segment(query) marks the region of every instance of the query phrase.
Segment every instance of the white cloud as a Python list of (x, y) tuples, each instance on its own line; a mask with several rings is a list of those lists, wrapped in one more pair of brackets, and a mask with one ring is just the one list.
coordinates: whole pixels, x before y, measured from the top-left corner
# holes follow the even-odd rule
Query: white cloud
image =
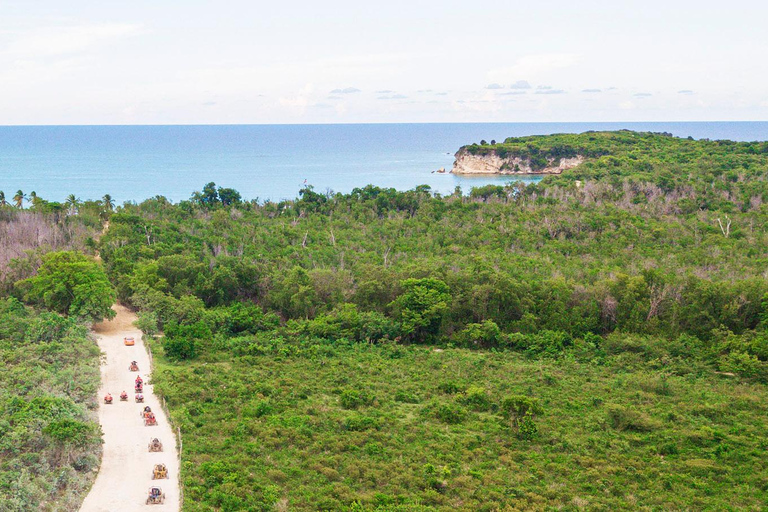
[(510, 85), (510, 89), (521, 90), (531, 89), (532, 88), (529, 82), (528, 82), (524, 80), (519, 80), (514, 83)]
[(329, 92), (332, 94), (350, 94), (357, 93), (361, 92), (361, 90), (354, 87), (348, 87), (344, 88), (338, 88), (331, 91)]

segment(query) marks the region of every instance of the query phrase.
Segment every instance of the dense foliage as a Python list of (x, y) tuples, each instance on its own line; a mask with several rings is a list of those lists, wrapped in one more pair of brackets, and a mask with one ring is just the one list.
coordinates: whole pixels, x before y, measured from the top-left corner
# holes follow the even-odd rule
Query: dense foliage
[(3, 369), (0, 373), (0, 497), (0, 510), (7, 511), (77, 510), (95, 475), (94, 470), (98, 467), (101, 444), (101, 431), (89, 409), (93, 409), (99, 382), (99, 350), (88, 334), (87, 328), (73, 319), (48, 312), (37, 313), (13, 299), (0, 299), (0, 356)]
[(762, 400), (768, 375), (768, 285), (765, 274), (768, 253), (768, 144), (683, 140), (663, 134), (616, 132), (513, 139), (472, 151), (506, 151), (547, 160), (580, 154), (588, 159), (577, 168), (534, 185), (487, 186), (441, 198), (424, 186), (405, 192), (368, 186), (348, 194), (320, 194), (307, 186), (296, 201), (256, 204), (212, 183), (177, 205), (159, 197), (117, 209), (99, 246), (108, 273), (120, 298), (140, 309), (144, 332), (166, 331), (157, 382), (184, 434), (187, 510), (370, 509), (631, 508), (756, 508), (767, 497), (760, 431), (767, 422)]
[[(118, 298), (139, 310), (139, 327), (148, 334), (165, 333), (157, 340), (154, 379), (184, 437), (183, 472), (187, 510), (297, 510), (760, 509), (768, 498), (764, 429), (768, 426), (768, 280), (768, 143), (687, 140), (663, 134), (615, 132), (508, 139), (501, 144), (467, 146), (466, 151), (524, 157), (537, 168), (577, 154), (587, 159), (581, 166), (533, 185), (486, 186), (440, 198), (424, 186), (404, 192), (370, 186), (345, 194), (321, 194), (306, 186), (294, 202), (245, 202), (237, 191), (210, 183), (178, 205), (159, 197), (114, 209), (110, 201), (79, 203), (73, 195), (64, 206), (35, 199), (36, 214), (60, 223), (93, 227), (93, 219), (109, 220), (109, 229), (97, 244)], [(39, 252), (9, 265), (17, 279), (32, 277), (16, 288), (17, 295), (75, 316), (89, 316), (71, 310), (69, 269), (90, 260), (70, 252), (41, 258)], [(74, 414), (37, 427), (50, 445), (83, 446), (93, 438), (84, 416)], [(8, 301), (4, 314), (39, 318), (15, 301)], [(79, 329), (73, 320), (44, 313), (38, 317)], [(23, 322), (10, 348), (32, 336)], [(21, 218), (17, 207), (7, 218)]]
[(115, 300), (115, 293), (100, 264), (93, 259), (73, 251), (46, 253), (41, 260), (41, 265), (34, 276), (17, 283), (16, 287), (27, 301), (45, 306), (49, 310), (81, 319), (96, 321), (114, 317), (115, 313), (111, 308)]

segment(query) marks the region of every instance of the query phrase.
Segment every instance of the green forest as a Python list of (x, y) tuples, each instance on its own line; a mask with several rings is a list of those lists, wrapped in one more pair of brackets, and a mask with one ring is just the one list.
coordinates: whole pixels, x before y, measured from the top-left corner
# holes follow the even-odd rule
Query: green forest
[[(370, 186), (347, 193), (319, 193), (308, 185), (294, 201), (250, 202), (234, 190), (211, 183), (176, 204), (161, 196), (116, 207), (108, 199), (63, 205), (39, 199), (27, 209), (0, 206), (0, 226), (30, 216), (60, 233), (55, 244), (30, 248), (0, 269), (0, 285), (11, 309), (79, 325), (108, 316), (114, 298), (138, 311), (141, 326), (156, 354), (153, 379), (184, 439), (182, 478), (186, 511), (349, 510), (762, 510), (768, 500), (768, 437), (768, 174), (768, 144), (684, 139), (662, 134), (621, 131), (516, 138), (466, 146), (471, 153), (521, 156), (536, 166), (578, 154), (586, 159), (579, 167), (534, 183), (479, 187), (442, 197), (425, 186), (402, 192)], [(0, 333), (17, 352), (23, 336)], [(9, 474), (8, 448), (4, 440), (1, 472)], [(2, 397), (7, 417), (16, 397)], [(27, 363), (5, 356), (6, 365)]]

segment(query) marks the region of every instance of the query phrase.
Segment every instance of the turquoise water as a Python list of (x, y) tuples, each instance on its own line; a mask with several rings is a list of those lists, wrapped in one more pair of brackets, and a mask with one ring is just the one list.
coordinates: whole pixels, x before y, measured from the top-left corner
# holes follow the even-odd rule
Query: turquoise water
[(450, 171), (456, 149), (467, 143), (524, 135), (621, 129), (665, 132), (698, 138), (745, 140), (768, 140), (768, 122), (719, 122), (715, 123), (549, 123), (431, 124), (296, 125), (169, 126), (96, 126), (0, 127), (0, 188), (9, 198), (19, 189), (52, 200), (61, 200), (72, 192), (82, 199), (96, 199), (109, 192), (118, 203), (162, 195), (174, 201), (185, 199), (209, 181), (239, 190), (244, 197), (276, 200), (295, 197), (305, 181), (321, 192), (328, 190), (344, 192), (369, 184), (406, 190), (425, 183), (442, 194), (451, 193), (457, 185), (467, 191), (473, 186), (514, 181), (511, 177), (461, 177), (431, 172), (443, 167)]

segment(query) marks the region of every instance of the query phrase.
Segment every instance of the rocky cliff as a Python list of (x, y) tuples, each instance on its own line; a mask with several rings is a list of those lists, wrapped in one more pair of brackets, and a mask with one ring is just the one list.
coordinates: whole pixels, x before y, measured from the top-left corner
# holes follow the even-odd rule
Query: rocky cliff
[(483, 154), (472, 154), (465, 147), (456, 152), (456, 158), (451, 173), (458, 174), (502, 174), (506, 175), (523, 174), (559, 174), (566, 170), (573, 168), (584, 162), (585, 158), (579, 155), (567, 158), (547, 158), (545, 165), (533, 165), (530, 159), (510, 155), (501, 157), (493, 151)]

